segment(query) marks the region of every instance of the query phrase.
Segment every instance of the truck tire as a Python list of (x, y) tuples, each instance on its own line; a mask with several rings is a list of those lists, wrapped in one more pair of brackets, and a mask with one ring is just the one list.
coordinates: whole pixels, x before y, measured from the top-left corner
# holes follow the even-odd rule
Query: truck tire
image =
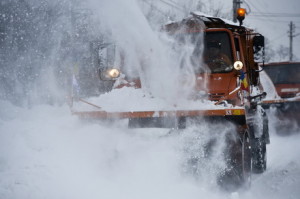
[(262, 126), (263, 124), (262, 132), (262, 136), (258, 133), (256, 133), (258, 128), (257, 125), (259, 124), (254, 124), (250, 125), (251, 139), (252, 161), (252, 172), (255, 173), (262, 173), (266, 170), (267, 166), (267, 155), (266, 144), (270, 143), (269, 131), (268, 124), (268, 118), (264, 110), (262, 113)]
[(233, 191), (237, 189), (242, 187), (247, 188), (249, 188), (251, 184), (251, 178), (252, 168), (251, 163), (252, 165), (251, 144), (250, 137), (247, 131), (241, 136), (240, 140), (230, 144), (229, 153), (228, 152), (229, 156), (228, 163), (227, 161), (228, 168), (222, 176), (220, 176), (219, 181), (219, 185), (226, 190), (231, 191)]
[(243, 152), (242, 156), (243, 162), (242, 168), (243, 172), (242, 179), (243, 177), (243, 183), (244, 187), (248, 188), (251, 186), (251, 182), (252, 164), (252, 160), (250, 135), (246, 132), (243, 137), (243, 142), (242, 144), (243, 148)]
[(267, 166), (266, 143), (263, 138), (255, 138), (253, 139), (252, 140), (252, 172), (255, 173), (262, 173), (266, 170)]

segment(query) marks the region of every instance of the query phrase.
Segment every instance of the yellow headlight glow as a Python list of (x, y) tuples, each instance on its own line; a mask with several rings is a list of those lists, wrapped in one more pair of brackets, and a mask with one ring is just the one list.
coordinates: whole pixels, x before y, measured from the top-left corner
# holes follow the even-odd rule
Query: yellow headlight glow
[(107, 70), (107, 75), (111, 78), (118, 78), (120, 75), (120, 71), (117, 69), (111, 69)]
[(237, 70), (241, 70), (243, 67), (243, 63), (241, 61), (238, 61), (234, 62), (234, 68)]

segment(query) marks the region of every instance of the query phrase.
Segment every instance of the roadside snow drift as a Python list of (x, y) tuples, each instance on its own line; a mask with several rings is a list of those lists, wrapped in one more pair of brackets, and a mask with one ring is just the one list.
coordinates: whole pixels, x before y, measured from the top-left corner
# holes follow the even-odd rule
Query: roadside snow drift
[(231, 193), (222, 192), (215, 183), (216, 175), (222, 167), (222, 157), (218, 153), (213, 160), (200, 163), (197, 175), (193, 175), (186, 166), (187, 158), (194, 155), (201, 156), (201, 148), (207, 138), (207, 132), (216, 131), (221, 128), (225, 130), (230, 127), (209, 127), (204, 124), (199, 127), (191, 127), (181, 132), (174, 132), (169, 135), (169, 129), (126, 129), (126, 121), (110, 124), (86, 123), (71, 115), (67, 106), (56, 107), (50, 106), (37, 106), (31, 109), (19, 108), (1, 100), (0, 125), (0, 198), (8, 198), (15, 199), (22, 198), (35, 199), (72, 198), (76, 199), (85, 198), (176, 198), (262, 198), (298, 198), (300, 193), (298, 188), (300, 184), (300, 160), (299, 149), (300, 134), (288, 137), (279, 137), (275, 135), (275, 130), (271, 128), (271, 145), (268, 145), (268, 169), (263, 175), (253, 175), (252, 189), (241, 192)]

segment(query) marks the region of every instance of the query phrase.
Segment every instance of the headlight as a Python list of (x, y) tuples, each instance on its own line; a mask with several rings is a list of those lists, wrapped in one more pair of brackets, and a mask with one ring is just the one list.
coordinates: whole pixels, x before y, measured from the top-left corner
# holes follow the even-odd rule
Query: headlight
[(120, 71), (118, 69), (112, 68), (110, 69), (100, 70), (100, 78), (103, 80), (114, 80), (120, 76)]
[(234, 62), (234, 68), (237, 70), (241, 70), (243, 67), (243, 63), (241, 61), (238, 61)]
[(117, 69), (111, 69), (107, 70), (107, 75), (111, 78), (118, 78), (120, 75), (120, 71)]

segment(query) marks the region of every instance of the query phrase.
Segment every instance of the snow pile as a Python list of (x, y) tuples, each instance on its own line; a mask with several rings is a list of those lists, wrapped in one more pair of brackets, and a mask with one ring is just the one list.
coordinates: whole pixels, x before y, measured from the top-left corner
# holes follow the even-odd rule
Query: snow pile
[[(199, 178), (200, 184), (191, 176), (185, 174), (187, 157), (184, 150), (188, 147), (195, 155), (205, 140), (205, 136), (197, 134), (195, 128), (179, 134), (168, 134), (169, 130), (163, 129), (127, 129), (122, 127), (122, 122), (114, 126), (106, 126), (90, 123), (82, 123), (75, 117), (71, 116), (66, 106), (61, 107), (37, 106), (31, 110), (21, 109), (16, 117), (4, 121), (1, 118), (0, 133), (0, 198), (9, 198), (13, 199), (22, 198), (35, 199), (72, 198), (76, 199), (85, 198), (132, 198), (197, 198), (202, 195), (212, 198), (218, 198), (218, 190), (214, 183), (215, 175), (222, 164), (213, 159), (205, 165), (211, 165), (210, 172), (201, 174), (212, 182), (203, 181)], [(192, 146), (190, 141), (195, 141), (195, 136), (198, 141)], [(200, 131), (206, 131), (204, 125)], [(209, 187), (214, 190), (212, 193)], [(14, 111), (13, 106), (10, 111)]]
[(268, 75), (267, 75), (265, 71), (261, 71), (260, 74), (260, 81), (264, 91), (267, 93), (265, 100), (281, 99), (281, 98), (277, 93), (276, 89), (272, 81)]
[[(0, 101), (1, 108), (7, 106), (7, 112), (1, 112), (0, 125), (0, 198), (23, 199), (36, 199), (71, 198), (75, 199), (88, 198), (109, 198), (113, 199), (122, 198), (134, 199), (141, 198), (172, 198), (176, 199), (189, 198), (193, 199), (200, 198), (250, 199), (255, 198), (259, 199), (272, 198), (277, 199), (286, 198), (295, 199), (299, 197), (300, 161), (299, 148), (300, 134), (288, 137), (278, 137), (273, 126), (273, 120), (270, 120), (271, 144), (267, 146), (268, 154), (268, 167), (266, 173), (259, 175), (254, 175), (252, 179), (252, 188), (241, 192), (228, 193), (222, 192), (216, 184), (216, 177), (223, 167), (222, 156), (222, 139), (218, 140), (217, 147), (211, 159), (203, 159), (203, 147), (210, 139), (230, 131), (230, 126), (209, 126), (205, 123), (198, 126), (191, 125), (188, 129), (170, 134), (168, 129), (126, 129), (123, 121), (109, 126), (92, 123), (82, 123), (76, 116), (71, 116), (67, 106), (58, 107), (48, 106), (36, 106), (29, 110), (15, 107), (6, 102)], [(196, 165), (195, 169), (191, 169), (187, 163), (193, 157), (200, 158)]]
[(111, 112), (119, 112), (126, 111), (124, 112), (141, 111), (156, 111), (179, 110), (201, 110), (214, 109), (237, 108), (242, 108), (240, 107), (234, 107), (231, 105), (226, 106), (222, 105), (215, 105), (215, 102), (207, 100), (202, 99), (192, 100), (184, 99), (178, 100), (177, 98), (177, 103), (171, 103), (163, 98), (153, 97), (149, 93), (142, 89), (136, 89), (132, 87), (124, 87), (120, 89), (114, 89), (110, 92), (103, 94), (98, 97), (89, 98), (84, 101), (86, 101), (97, 106), (101, 107), (101, 109), (95, 107), (86, 103), (81, 102), (81, 101), (74, 103), (72, 109), (75, 111), (87, 111), (100, 110)]
[(266, 198), (279, 199), (286, 198), (295, 199), (299, 198), (300, 192), (298, 188), (300, 184), (300, 164), (299, 153), (296, 152), (300, 150), (299, 144), (300, 138), (299, 132), (293, 136), (281, 137), (275, 134), (275, 131), (271, 131), (271, 144), (267, 146), (268, 154), (268, 168), (266, 172), (261, 175), (254, 175), (252, 185), (251, 191), (244, 194), (242, 198), (248, 199), (255, 198)]

